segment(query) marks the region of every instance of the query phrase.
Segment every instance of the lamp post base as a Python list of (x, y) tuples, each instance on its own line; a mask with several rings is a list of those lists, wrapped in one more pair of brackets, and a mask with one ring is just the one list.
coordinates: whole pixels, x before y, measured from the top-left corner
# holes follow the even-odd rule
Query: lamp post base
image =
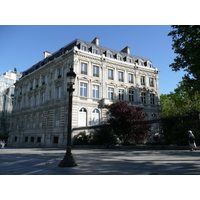
[(67, 155), (69, 154), (65, 154), (64, 159), (63, 157), (63, 161), (62, 159), (58, 165), (58, 167), (72, 167), (77, 166), (77, 165), (72, 155), (72, 154)]

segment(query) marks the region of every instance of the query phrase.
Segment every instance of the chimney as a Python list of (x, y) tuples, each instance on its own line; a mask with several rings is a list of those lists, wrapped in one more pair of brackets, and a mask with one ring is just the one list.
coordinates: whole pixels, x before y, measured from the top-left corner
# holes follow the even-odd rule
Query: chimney
[(101, 38), (95, 37), (93, 41), (91, 43), (95, 44), (95, 45), (99, 46), (99, 39)]
[(46, 51), (42, 53), (44, 53), (44, 59), (52, 55), (50, 52)]
[(120, 51), (123, 52), (129, 54), (130, 54), (130, 47), (126, 46), (123, 50)]

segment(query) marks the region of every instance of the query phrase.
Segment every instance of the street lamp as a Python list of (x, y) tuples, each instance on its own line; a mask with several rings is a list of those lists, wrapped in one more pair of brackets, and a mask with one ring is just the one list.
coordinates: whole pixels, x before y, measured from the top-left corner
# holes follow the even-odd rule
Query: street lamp
[(68, 119), (67, 136), (67, 142), (66, 153), (63, 159), (64, 160), (61, 160), (58, 166), (61, 167), (70, 167), (77, 166), (76, 162), (75, 161), (71, 152), (71, 133), (72, 115), (72, 104), (73, 90), (74, 92), (73, 86), (75, 82), (75, 79), (76, 75), (72, 68), (69, 69), (71, 70), (67, 73), (66, 77), (67, 75), (68, 86), (67, 90), (69, 93), (68, 110)]

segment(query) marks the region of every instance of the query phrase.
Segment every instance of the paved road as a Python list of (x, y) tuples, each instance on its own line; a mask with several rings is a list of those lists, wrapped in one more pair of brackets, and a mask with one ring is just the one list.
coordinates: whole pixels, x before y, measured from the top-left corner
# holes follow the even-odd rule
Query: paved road
[(117, 149), (71, 149), (78, 166), (69, 168), (61, 168), (57, 166), (64, 156), (65, 152), (65, 149), (47, 148), (7, 148), (2, 150), (0, 148), (0, 175), (158, 175), (200, 175), (200, 151), (191, 152), (187, 150), (149, 150)]

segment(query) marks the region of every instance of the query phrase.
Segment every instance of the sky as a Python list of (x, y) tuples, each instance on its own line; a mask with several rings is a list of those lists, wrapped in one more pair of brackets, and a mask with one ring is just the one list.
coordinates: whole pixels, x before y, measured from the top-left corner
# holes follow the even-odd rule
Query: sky
[(76, 39), (79, 39), (90, 42), (96, 37), (100, 37), (100, 46), (106, 47), (114, 50), (121, 51), (124, 47), (129, 46), (131, 50), (131, 54), (134, 55), (150, 59), (155, 67), (160, 71), (159, 77), (160, 89), (160, 94), (168, 94), (174, 90), (177, 86), (178, 82), (182, 80), (184, 73), (183, 71), (175, 72), (169, 67), (176, 55), (172, 49), (172, 38), (167, 34), (173, 29), (168, 25), (14, 25), (0, 25), (0, 75), (9, 70), (13, 70), (15, 67), (20, 72), (24, 71), (38, 62), (43, 59), (43, 52), (48, 51), (52, 53)]

